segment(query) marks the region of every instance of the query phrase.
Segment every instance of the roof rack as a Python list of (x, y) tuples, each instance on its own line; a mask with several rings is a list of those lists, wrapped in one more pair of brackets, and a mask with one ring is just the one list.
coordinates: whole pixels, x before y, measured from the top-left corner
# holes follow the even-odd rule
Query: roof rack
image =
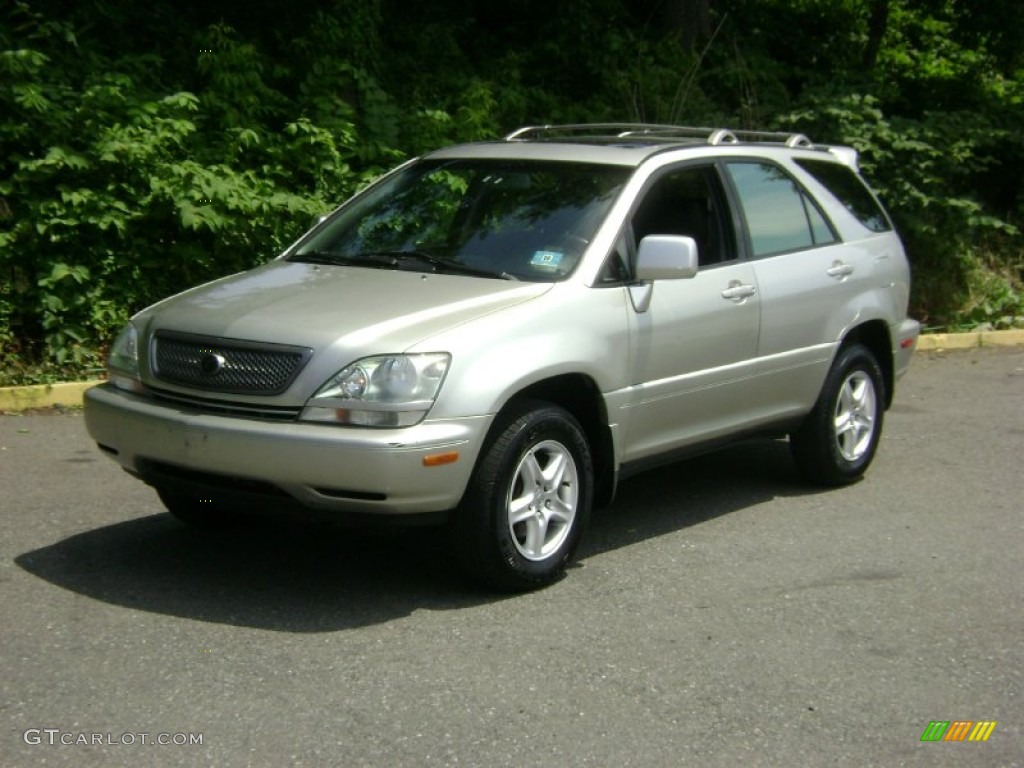
[(516, 141), (537, 140), (544, 141), (569, 140), (595, 142), (602, 141), (643, 140), (669, 143), (683, 141), (721, 145), (745, 143), (770, 143), (799, 148), (815, 148), (814, 143), (805, 135), (797, 133), (754, 131), (738, 129), (681, 126), (653, 124), (609, 123), (590, 124), (539, 125), (523, 127), (505, 136), (504, 141)]

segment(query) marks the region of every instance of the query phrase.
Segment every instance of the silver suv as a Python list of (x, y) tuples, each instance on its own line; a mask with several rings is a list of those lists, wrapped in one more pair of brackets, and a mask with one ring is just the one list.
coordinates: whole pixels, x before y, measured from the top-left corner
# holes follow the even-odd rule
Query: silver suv
[(813, 144), (805, 136), (669, 126), (604, 124), (523, 128), (500, 141), (442, 149), (405, 164), (349, 200), (267, 265), (192, 289), (139, 312), (113, 343), (108, 382), (86, 394), (87, 429), (103, 451), (156, 490), (171, 514), (196, 525), (226, 524), (246, 512), (311, 512), (327, 517), (447, 523), (457, 559), (472, 577), (495, 588), (528, 589), (556, 580), (578, 545), (593, 506), (610, 503), (618, 480), (646, 467), (752, 435), (788, 436), (796, 464), (812, 483), (840, 485), (861, 477), (876, 453), (885, 411), (916, 343), (920, 325), (906, 316), (910, 269), (891, 221), (859, 176), (853, 148)]

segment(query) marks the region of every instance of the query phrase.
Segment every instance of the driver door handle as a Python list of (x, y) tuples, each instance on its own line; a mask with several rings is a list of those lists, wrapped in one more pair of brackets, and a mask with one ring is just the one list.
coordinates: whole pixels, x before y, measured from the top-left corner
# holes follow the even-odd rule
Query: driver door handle
[(755, 286), (743, 283), (738, 280), (731, 280), (727, 288), (721, 291), (722, 297), (733, 301), (739, 303), (755, 294), (756, 290)]

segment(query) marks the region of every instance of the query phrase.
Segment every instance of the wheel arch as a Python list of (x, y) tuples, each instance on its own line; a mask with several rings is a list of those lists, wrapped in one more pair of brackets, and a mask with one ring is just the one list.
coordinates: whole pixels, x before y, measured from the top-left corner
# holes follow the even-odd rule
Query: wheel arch
[(594, 473), (594, 505), (598, 508), (610, 504), (615, 490), (615, 470), (613, 441), (608, 419), (607, 408), (598, 386), (592, 378), (582, 373), (558, 375), (532, 383), (512, 395), (503, 407), (503, 411), (523, 401), (530, 400), (547, 402), (565, 409), (577, 420), (583, 429), (591, 449)]
[(893, 348), (888, 325), (882, 319), (873, 319), (860, 324), (850, 329), (843, 338), (839, 349), (848, 347), (854, 344), (860, 344), (868, 348), (874, 356), (882, 372), (885, 390), (884, 397), (884, 406), (887, 410), (893, 401), (894, 389), (894, 371)]

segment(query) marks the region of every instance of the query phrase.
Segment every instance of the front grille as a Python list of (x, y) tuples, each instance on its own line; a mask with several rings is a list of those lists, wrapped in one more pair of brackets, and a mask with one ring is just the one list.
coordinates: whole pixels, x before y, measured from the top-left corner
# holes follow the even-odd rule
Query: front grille
[(160, 380), (198, 389), (226, 393), (256, 395), (272, 395), (281, 393), (290, 385), (312, 354), (312, 350), (306, 348), (186, 334), (168, 331), (159, 331), (155, 334), (152, 362), (154, 375)]

